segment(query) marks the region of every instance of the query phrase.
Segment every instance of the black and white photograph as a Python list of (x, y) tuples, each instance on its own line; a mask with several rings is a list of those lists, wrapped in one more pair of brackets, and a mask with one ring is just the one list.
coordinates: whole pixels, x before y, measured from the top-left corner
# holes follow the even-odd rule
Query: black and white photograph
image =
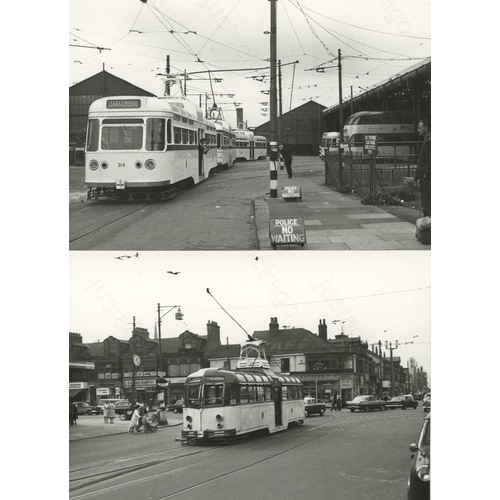
[[(7, 496), (94, 500), (177, 499), (181, 500), (333, 498), (341, 500), (490, 498), (495, 475), (495, 364), (488, 351), (496, 352), (496, 264), (493, 215), (497, 181), (493, 146), (476, 140), (494, 129), (471, 110), (470, 102), (483, 104), (482, 116), (495, 117), (487, 76), (494, 66), (494, 13), (483, 4), (446, 6), (427, 0), (70, 0), (60, 5), (29, 1), (4, 8), (4, 148), (3, 261), (7, 274), (4, 337), (5, 439)], [(431, 125), (434, 129), (434, 238), (431, 245)], [(434, 396), (433, 450), (431, 467), (431, 392)]]

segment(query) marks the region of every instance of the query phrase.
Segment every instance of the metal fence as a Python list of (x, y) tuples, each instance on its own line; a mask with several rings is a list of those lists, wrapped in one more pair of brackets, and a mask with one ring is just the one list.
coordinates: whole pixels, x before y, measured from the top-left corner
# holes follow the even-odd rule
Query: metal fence
[(403, 143), (379, 143), (379, 154), (374, 157), (361, 153), (357, 147), (355, 152), (350, 149), (327, 151), (325, 157), (325, 182), (327, 186), (342, 192), (349, 192), (354, 191), (360, 194), (372, 194), (379, 189), (383, 192), (385, 187), (397, 187), (407, 183), (407, 179), (414, 176), (418, 157), (420, 150), (421, 142), (407, 142)]

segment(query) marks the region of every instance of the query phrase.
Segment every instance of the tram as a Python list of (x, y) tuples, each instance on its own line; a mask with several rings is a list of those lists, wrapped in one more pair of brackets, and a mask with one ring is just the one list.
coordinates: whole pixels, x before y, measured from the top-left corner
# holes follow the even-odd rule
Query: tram
[(385, 112), (361, 111), (350, 115), (343, 129), (344, 142), (342, 145), (344, 155), (363, 153), (364, 139), (364, 135), (376, 135), (377, 137), (379, 156), (406, 155), (410, 154), (411, 144), (414, 139), (413, 116), (410, 112), (401, 111)]
[(265, 354), (262, 341), (248, 341), (241, 345), (240, 356), (236, 370), (217, 368), (205, 368), (189, 375), (185, 382), (185, 406), (183, 410), (183, 425), (182, 432), (183, 444), (210, 442), (217, 443), (227, 443), (257, 431), (272, 433), (283, 431), (293, 424), (302, 425), (305, 418), (305, 412), (302, 383), (297, 377), (272, 372)]
[(326, 132), (322, 134), (322, 139), (321, 144), (319, 148), (319, 155), (320, 159), (324, 159), (326, 151), (331, 151), (335, 148), (338, 148), (340, 145), (340, 134), (337, 132)]
[[(183, 97), (112, 96), (99, 99), (93, 102), (89, 109), (85, 161), (85, 183), (88, 188), (88, 200), (164, 200), (174, 196), (177, 187), (199, 184), (218, 168), (231, 165), (234, 160), (234, 136), (228, 124), (215, 123), (205, 118), (201, 109)], [(199, 146), (201, 139), (206, 139), (206, 155)]]
[(247, 129), (237, 128), (239, 129), (232, 129), (236, 139), (236, 161), (242, 161), (255, 160), (267, 157), (267, 139), (263, 136), (255, 136), (254, 133)]

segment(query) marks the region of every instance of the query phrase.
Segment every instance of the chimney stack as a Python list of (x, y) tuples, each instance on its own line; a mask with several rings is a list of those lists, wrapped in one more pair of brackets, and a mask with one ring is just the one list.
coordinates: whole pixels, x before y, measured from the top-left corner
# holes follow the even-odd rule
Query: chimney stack
[(320, 318), (319, 322), (318, 331), (318, 336), (323, 339), (326, 340), (327, 340), (327, 327), (325, 319), (321, 320)]
[(280, 333), (279, 332), (279, 326), (277, 317), (271, 317), (271, 320), (269, 326), (269, 331), (271, 335)]
[(214, 349), (221, 345), (220, 336), (220, 328), (214, 320), (213, 322), (209, 320), (207, 324), (207, 350)]

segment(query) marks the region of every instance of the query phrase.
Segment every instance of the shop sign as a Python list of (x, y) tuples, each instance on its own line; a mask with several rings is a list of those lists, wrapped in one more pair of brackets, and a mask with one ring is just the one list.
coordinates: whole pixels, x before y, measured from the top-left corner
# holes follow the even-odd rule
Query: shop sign
[(388, 380), (383, 380), (382, 383), (382, 387), (385, 388), (390, 388), (391, 386), (391, 382)]
[[(135, 381), (135, 386), (137, 387), (141, 387), (156, 386), (156, 379), (140, 379)], [(125, 380), (124, 382), (124, 386), (127, 387), (132, 387), (133, 383), (132, 382), (134, 381), (130, 380)]]
[(107, 395), (111, 395), (112, 393), (110, 388), (97, 388), (96, 391), (96, 395), (101, 396)]
[(88, 389), (89, 387), (88, 383), (86, 382), (70, 382), (69, 385), (69, 389)]
[(352, 389), (352, 379), (348, 379), (344, 380), (341, 379), (340, 381), (340, 385), (341, 389)]

